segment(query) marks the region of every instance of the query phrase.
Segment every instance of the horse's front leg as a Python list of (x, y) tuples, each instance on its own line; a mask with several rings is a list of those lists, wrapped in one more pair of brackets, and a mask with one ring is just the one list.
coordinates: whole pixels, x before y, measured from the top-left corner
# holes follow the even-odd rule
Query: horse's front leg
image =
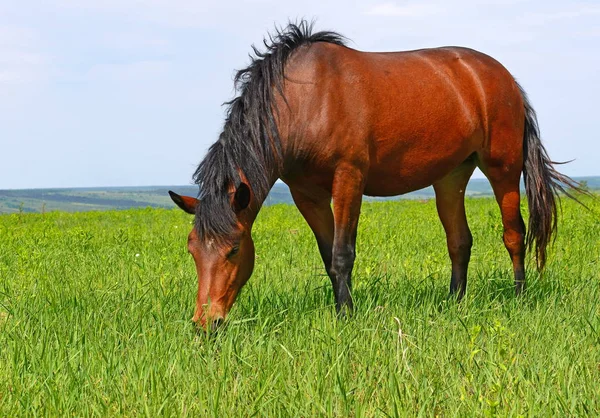
[(331, 206), (331, 194), (320, 190), (316, 189), (311, 193), (302, 192), (290, 185), (290, 191), (297, 207), (307, 222), (314, 234), (317, 241), (318, 246), (327, 274), (333, 282), (334, 278), (331, 272), (334, 232), (334, 221)]
[(351, 294), (351, 276), (354, 264), (358, 221), (364, 188), (365, 176), (361, 169), (352, 165), (340, 165), (336, 170), (332, 189), (334, 222), (334, 237), (332, 254), (331, 275), (336, 304), (336, 310), (341, 317), (353, 312), (353, 304)]

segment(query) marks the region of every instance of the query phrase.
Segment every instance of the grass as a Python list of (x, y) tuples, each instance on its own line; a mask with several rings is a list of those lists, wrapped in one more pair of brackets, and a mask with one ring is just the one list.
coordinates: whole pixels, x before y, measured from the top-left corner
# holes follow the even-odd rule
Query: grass
[(544, 275), (528, 270), (529, 289), (523, 297), (514, 298), (509, 258), (502, 244), (499, 211), (492, 199), (469, 199), (467, 206), (474, 242), (467, 296), (460, 304), (448, 299), (449, 269), (445, 240), (433, 203), (413, 201), (365, 203), (361, 219), (354, 279), (355, 316), (347, 321), (335, 320), (332, 293), (311, 233), (294, 206), (278, 205), (263, 209), (254, 230), (258, 258), (254, 275), (239, 297), (222, 332), (209, 336), (195, 333), (191, 323), (196, 287), (194, 265), (184, 246), (192, 219), (178, 210), (149, 209), (114, 212), (20, 214), (0, 216), (0, 416), (317, 416), (531, 416), (600, 415), (600, 203), (586, 199), (594, 214), (568, 201), (564, 201), (559, 234)]

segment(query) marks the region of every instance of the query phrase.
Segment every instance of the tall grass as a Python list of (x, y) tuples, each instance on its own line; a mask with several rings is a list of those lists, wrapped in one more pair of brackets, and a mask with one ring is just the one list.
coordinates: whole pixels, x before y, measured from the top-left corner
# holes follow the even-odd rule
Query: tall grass
[(550, 252), (550, 261), (542, 277), (531, 267), (526, 275), (530, 286), (523, 297), (515, 298), (510, 260), (502, 244), (499, 211), (491, 199), (471, 199), (466, 204), (474, 240), (467, 295), (461, 304), (447, 298), (449, 265), (444, 236), (433, 202), (407, 201), (363, 204), (354, 277), (355, 317), (345, 321), (335, 320), (332, 293), (311, 232), (293, 205), (263, 208), (254, 230), (258, 258), (254, 275), (237, 300), (224, 329), (215, 335), (196, 334), (191, 324), (196, 288), (195, 269), (184, 245), (193, 219), (179, 211), (154, 209), (80, 214), (9, 215), (0, 217), (0, 416), (38, 415), (43, 416), (311, 416), (500, 415), (504, 416), (599, 415), (600, 406), (600, 203), (586, 199), (595, 215), (565, 200), (557, 240)]

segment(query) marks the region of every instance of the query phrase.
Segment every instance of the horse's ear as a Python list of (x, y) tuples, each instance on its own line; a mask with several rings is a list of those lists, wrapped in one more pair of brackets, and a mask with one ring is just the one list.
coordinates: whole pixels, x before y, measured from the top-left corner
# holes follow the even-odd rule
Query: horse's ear
[(195, 198), (186, 196), (181, 196), (174, 192), (169, 190), (169, 194), (174, 203), (183, 210), (187, 213), (192, 214), (196, 214), (196, 208), (199, 202), (199, 200)]
[(245, 183), (242, 182), (237, 188), (234, 195), (232, 204), (233, 210), (237, 213), (247, 208), (250, 202), (251, 196), (251, 192), (249, 186)]

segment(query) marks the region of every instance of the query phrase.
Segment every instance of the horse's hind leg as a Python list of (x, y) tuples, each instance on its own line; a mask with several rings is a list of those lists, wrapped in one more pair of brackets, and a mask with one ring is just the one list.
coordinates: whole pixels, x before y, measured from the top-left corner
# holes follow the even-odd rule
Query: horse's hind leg
[(331, 270), (337, 311), (342, 317), (353, 311), (353, 303), (351, 295), (351, 274), (354, 266), (357, 231), (365, 179), (364, 173), (360, 168), (350, 164), (340, 164), (336, 169), (332, 188), (334, 223), (335, 227)]
[(450, 294), (456, 294), (460, 300), (465, 294), (467, 282), (467, 273), (472, 244), (472, 236), (469, 229), (465, 212), (464, 201), (465, 190), (469, 179), (475, 169), (475, 163), (473, 159), (469, 159), (462, 164), (445, 177), (433, 185), (436, 195), (436, 204), (439, 216), (446, 233), (448, 250), (452, 265), (452, 270), (450, 288)]
[[(504, 228), (503, 239), (505, 246), (512, 260), (515, 283), (516, 295), (520, 294), (525, 289), (525, 255), (526, 251), (525, 240), (525, 225), (520, 210), (520, 178), (522, 167), (522, 153), (506, 152), (505, 155), (496, 156), (492, 159), (489, 155), (479, 156), (479, 166), (490, 182), (500, 209)], [(521, 141), (514, 141), (515, 148), (522, 149)], [(511, 148), (507, 143), (503, 149), (509, 152)]]

